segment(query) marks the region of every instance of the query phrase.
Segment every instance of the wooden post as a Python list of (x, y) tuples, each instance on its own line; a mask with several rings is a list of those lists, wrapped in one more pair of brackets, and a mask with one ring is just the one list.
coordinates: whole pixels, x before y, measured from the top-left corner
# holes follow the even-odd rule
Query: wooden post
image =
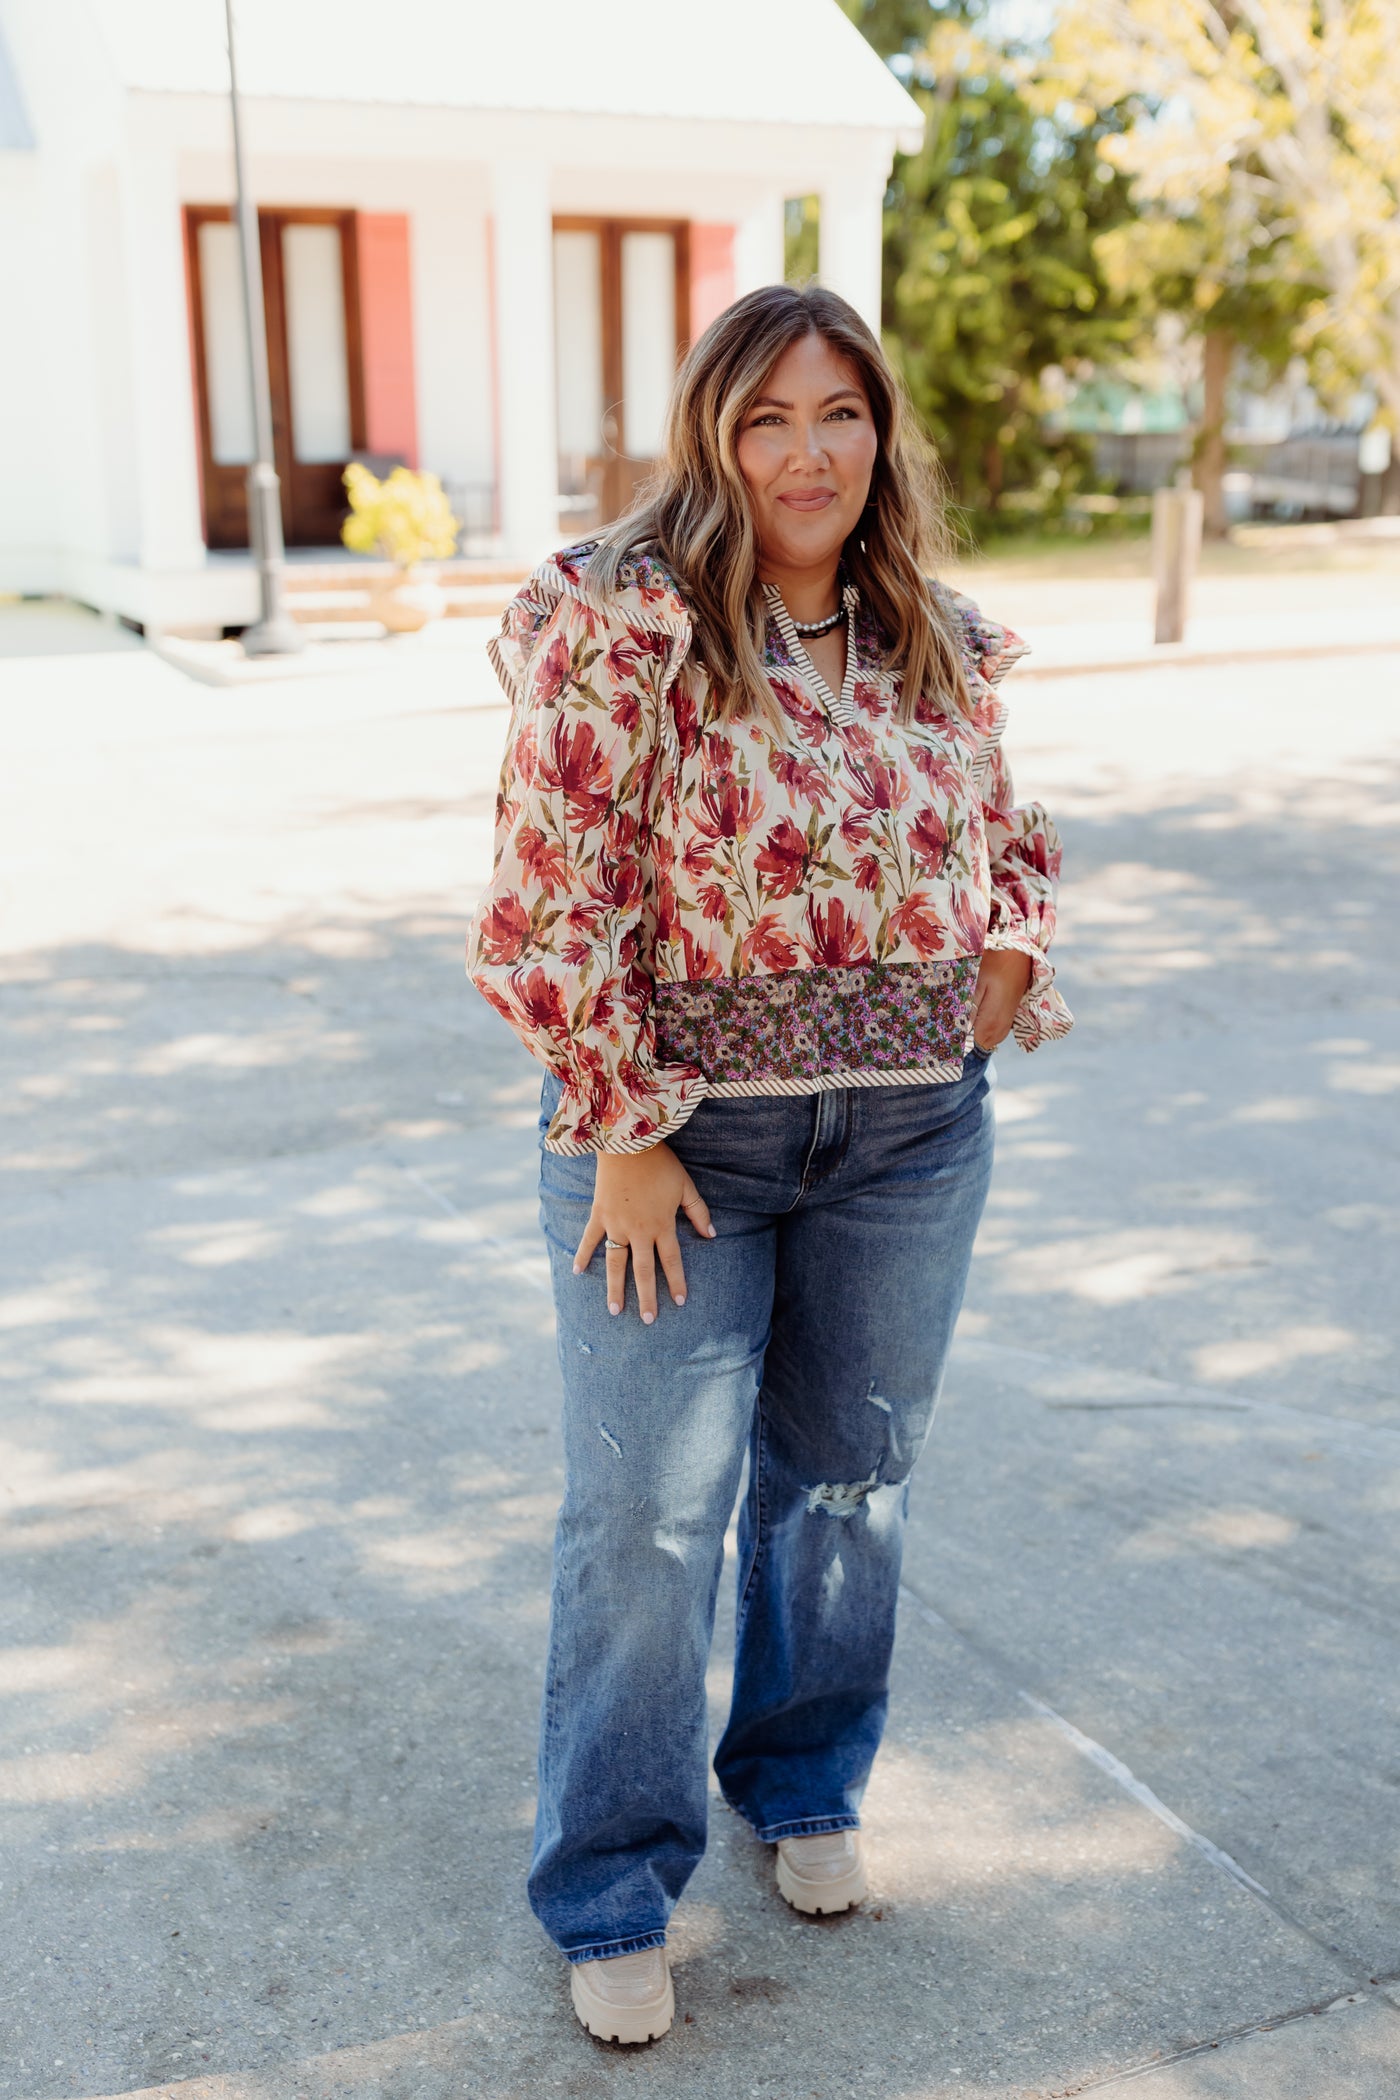
[(1183, 640), (1188, 617), (1190, 588), (1195, 572), (1202, 537), (1203, 503), (1201, 490), (1182, 485), (1157, 489), (1153, 496), (1152, 531), (1152, 562), (1156, 596), (1155, 643), (1177, 643)]
[(1235, 347), (1233, 338), (1227, 331), (1212, 329), (1206, 333), (1203, 346), (1203, 407), (1193, 478), (1204, 499), (1203, 533), (1214, 540), (1226, 538), (1228, 522), (1225, 513), (1223, 484), (1227, 461), (1225, 434), (1228, 385)]
[(1360, 437), (1358, 447), (1358, 487), (1357, 516), (1368, 518), (1382, 514), (1384, 507), (1384, 491), (1387, 472), (1391, 466), (1393, 448), (1390, 430), (1383, 425), (1373, 424)]

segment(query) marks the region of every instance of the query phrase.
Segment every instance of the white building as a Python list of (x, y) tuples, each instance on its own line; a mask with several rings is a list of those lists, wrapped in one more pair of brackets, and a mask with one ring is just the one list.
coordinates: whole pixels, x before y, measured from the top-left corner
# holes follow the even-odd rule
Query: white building
[[(921, 114), (832, 0), (428, 0), (238, 0), (239, 56), (250, 186), (260, 208), (279, 466), (289, 547), (336, 544), (342, 467), (353, 453), (409, 461), (441, 475), (480, 546), (523, 561), (617, 510), (652, 450), (677, 351), (737, 293), (782, 277), (784, 199), (820, 195), (821, 275), (878, 326), (881, 199), (895, 149), (918, 146)], [(244, 623), (256, 612), (242, 492), (251, 421), (238, 300), (224, 0), (0, 0), (0, 203), (7, 319), (0, 333), (0, 590), (66, 594), (156, 629)]]

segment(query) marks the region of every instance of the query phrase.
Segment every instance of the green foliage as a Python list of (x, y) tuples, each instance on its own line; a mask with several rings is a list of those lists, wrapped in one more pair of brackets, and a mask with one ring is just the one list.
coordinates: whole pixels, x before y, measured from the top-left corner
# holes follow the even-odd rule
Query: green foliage
[(1098, 257), (1110, 285), (1126, 298), (1139, 300), (1147, 310), (1179, 313), (1193, 331), (1219, 330), (1252, 355), (1266, 375), (1278, 372), (1294, 351), (1299, 321), (1319, 294), (1316, 282), (1287, 227), (1242, 205), (1244, 199), (1214, 199), (1187, 212), (1145, 206), (1141, 214), (1106, 233), (1098, 244)]
[(1392, 426), (1400, 427), (1400, 99), (1395, 86), (1400, 0), (1342, 0), (1340, 5), (1305, 5), (1293, 0), (1060, 0), (1052, 43), (1066, 93), (1123, 106), (1130, 121), (1104, 152), (1131, 179), (1146, 233), (1158, 246), (1147, 257), (1158, 297), (1201, 315), (1203, 328), (1229, 335), (1271, 363), (1293, 348), (1308, 357), (1314, 383), (1338, 401), (1361, 379), (1377, 387)]
[(1044, 372), (1076, 378), (1149, 360), (1157, 317), (1171, 311), (1207, 342), (1203, 472), (1219, 478), (1226, 378), (1236, 352), (1265, 375), (1300, 351), (1322, 396), (1337, 405), (1363, 380), (1381, 395), (1383, 419), (1400, 428), (1400, 98), (1394, 86), (1400, 0), (1353, 0), (1321, 9), (1290, 0), (1057, 0), (1034, 51), (994, 40), (995, 0), (840, 0), (846, 13), (910, 88), (930, 118), (924, 151), (897, 163), (887, 207), (884, 317), (887, 339), (974, 523), (1002, 533), (1015, 510), (1041, 523), (1070, 501), (1089, 514), (1087, 452), (1043, 439)]
[(939, 4), (939, 0), (839, 0), (843, 10), (882, 57), (889, 59), (898, 55), (916, 52), (931, 32), (937, 20), (949, 17), (968, 19), (983, 12), (982, 7)]
[(382, 482), (364, 465), (353, 461), (345, 470), (343, 478), (352, 510), (342, 526), (342, 542), (353, 551), (378, 554), (407, 570), (423, 559), (449, 557), (454, 553), (460, 522), (452, 513), (438, 476), (396, 466)]
[(784, 210), (784, 281), (789, 284), (802, 284), (817, 276), (819, 264), (819, 198), (813, 194), (786, 200)]
[[(885, 335), (974, 529), (1007, 530), (1018, 516), (1039, 526), (1091, 483), (1091, 446), (1082, 438), (1043, 435), (1046, 368), (1074, 376), (1103, 359), (1117, 360), (1142, 329), (1141, 307), (1131, 290), (1115, 292), (1106, 278), (1095, 243), (1129, 216), (1128, 183), (1099, 159), (1098, 144), (1116, 122), (1114, 112), (1070, 111), (1042, 93), (1032, 65), (982, 42), (962, 10), (942, 10), (916, 57), (909, 86), (929, 118), (924, 150), (897, 161), (885, 212)], [(886, 37), (936, 10), (876, 0), (865, 12)]]

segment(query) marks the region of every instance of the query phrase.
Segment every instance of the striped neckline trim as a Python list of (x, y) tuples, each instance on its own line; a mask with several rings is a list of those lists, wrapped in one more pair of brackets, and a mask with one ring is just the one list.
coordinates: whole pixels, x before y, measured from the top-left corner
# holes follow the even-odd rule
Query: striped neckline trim
[(765, 583), (763, 590), (769, 613), (780, 633), (795, 665), (831, 719), (841, 726), (851, 726), (856, 720), (854, 698), (857, 670), (855, 617), (860, 595), (853, 584), (843, 586), (842, 599), (846, 614), (846, 659), (845, 674), (840, 695), (834, 693), (809, 656), (794, 622), (786, 607), (776, 586)]

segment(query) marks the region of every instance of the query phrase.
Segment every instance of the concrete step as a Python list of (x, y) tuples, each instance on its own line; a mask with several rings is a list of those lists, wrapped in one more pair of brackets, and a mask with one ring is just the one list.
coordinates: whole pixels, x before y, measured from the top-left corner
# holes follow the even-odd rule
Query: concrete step
[[(359, 588), (395, 576), (394, 566), (386, 562), (328, 560), (308, 562), (288, 562), (283, 572), (286, 594), (293, 595), (309, 590)], [(529, 566), (484, 560), (458, 559), (440, 563), (423, 563), (419, 572), (424, 579), (455, 587), (497, 586), (514, 590), (530, 575)]]
[[(300, 623), (320, 623), (329, 619), (339, 623), (376, 621), (369, 589), (312, 591), (286, 595), (287, 611)], [(499, 617), (513, 594), (509, 588), (489, 587), (444, 587), (445, 613), (448, 618), (476, 618)]]
[[(284, 595), (289, 613), (300, 622), (320, 624), (330, 620), (338, 624), (374, 621), (372, 603), (374, 586), (393, 578), (395, 571), (388, 563), (329, 563), (289, 564), (284, 573)], [(457, 561), (423, 565), (422, 576), (443, 588), (447, 617), (498, 617), (529, 573), (525, 566), (476, 561)]]

